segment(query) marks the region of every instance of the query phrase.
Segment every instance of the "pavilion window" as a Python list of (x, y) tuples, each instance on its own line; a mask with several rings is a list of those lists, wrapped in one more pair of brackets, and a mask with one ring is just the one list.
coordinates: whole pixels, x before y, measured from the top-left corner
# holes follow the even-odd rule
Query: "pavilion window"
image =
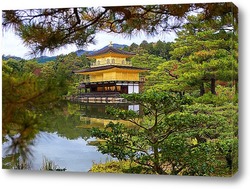
[(97, 87), (97, 92), (102, 92), (103, 91), (103, 87)]
[(117, 84), (116, 89), (116, 90), (120, 92), (121, 90), (121, 86), (118, 86)]

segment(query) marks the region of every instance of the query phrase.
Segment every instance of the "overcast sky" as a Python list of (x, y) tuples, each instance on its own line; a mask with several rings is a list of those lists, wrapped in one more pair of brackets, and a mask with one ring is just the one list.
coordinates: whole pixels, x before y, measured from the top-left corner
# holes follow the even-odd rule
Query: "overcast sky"
[[(87, 46), (84, 50), (97, 50), (107, 45), (112, 41), (112, 43), (124, 44), (129, 45), (133, 43), (140, 44), (143, 40), (147, 40), (149, 42), (155, 42), (159, 40), (167, 42), (173, 41), (176, 37), (175, 33), (170, 34), (160, 35), (153, 37), (149, 37), (142, 34), (138, 36), (133, 37), (129, 39), (117, 34), (106, 34), (102, 33), (96, 35), (96, 44)], [(11, 55), (16, 56), (27, 59), (33, 58), (29, 56), (29, 49), (23, 45), (22, 40), (11, 31), (6, 32), (4, 30), (2, 33), (2, 43), (1, 54), (7, 55)], [(35, 6), (30, 4), (32, 2), (26, 3), (7, 3), (3, 4), (4, 9), (21, 9), (25, 5), (24, 9), (31, 8), (46, 8), (46, 2), (42, 1), (36, 1)], [(74, 44), (70, 46), (66, 46), (56, 51), (53, 54), (49, 53), (42, 54), (45, 56), (52, 56), (62, 54), (67, 54), (74, 51), (78, 50)], [(94, 3), (98, 4), (99, 1), (92, 0), (91, 2), (89, 1), (83, 3), (87, 6), (91, 6), (87, 4), (95, 5)], [(51, 8), (59, 6), (57, 1), (49, 1)], [(65, 1), (63, 6), (70, 7), (74, 6), (73, 2), (68, 5)], [(153, 1), (147, 0), (149, 1), (142, 1), (146, 4), (152, 4)], [(118, 1), (112, 1), (102, 2), (103, 4), (109, 2), (113, 4)], [(135, 3), (132, 1), (128, 1), (127, 4)], [(165, 2), (160, 0), (156, 0), (156, 2)], [(188, 2), (182, 1), (183, 4)], [(59, 5), (62, 6), (62, 3)], [(7, 2), (12, 1), (10, 0)]]
[[(17, 0), (10, 0), (1, 2), (1, 10), (17, 9), (21, 9), (44, 8), (48, 8), (71, 7), (75, 7), (86, 6), (84, 7), (93, 6), (100, 6), (100, 3), (102, 3), (102, 6), (112, 6), (116, 5), (118, 6), (122, 3), (121, 1), (113, 0), (100, 1), (98, 0), (85, 1), (79, 0), (65, 1), (61, 1), (58, 4), (58, 0), (35, 1), (25, 0), (15, 1)], [(131, 38), (132, 39), (127, 39), (119, 35), (112, 34), (96, 34), (96, 45), (90, 45), (83, 50), (97, 50), (107, 45), (112, 41), (112, 43), (124, 44), (129, 45), (133, 43), (133, 42), (139, 44), (144, 40), (146, 40), (149, 42), (155, 42), (159, 40), (166, 41), (173, 41), (176, 36), (175, 34), (169, 35), (163, 35), (165, 36), (160, 35), (155, 37), (147, 37), (143, 35)], [(28, 55), (30, 50), (24, 46), (21, 39), (12, 32), (8, 31), (9, 32), (2, 31), (1, 40), (2, 40), (1, 47), (1, 54), (8, 55), (13, 55), (27, 59), (31, 58)], [(67, 54), (74, 51), (78, 50), (73, 44), (72, 46), (68, 46), (61, 49), (57, 51), (53, 54), (47, 53), (43, 55), (52, 56), (62, 54)], [(165, 2), (165, 0), (138, 0), (137, 3), (142, 4), (150, 4), (161, 3)], [(126, 5), (133, 5), (135, 2), (131, 0), (126, 1)]]
[[(130, 45), (133, 43), (140, 44), (143, 40), (147, 40), (149, 42), (155, 42), (159, 40), (169, 42), (174, 40), (176, 36), (174, 33), (167, 33), (164, 35), (160, 35), (153, 37), (146, 36), (142, 34), (139, 35), (131, 38), (132, 39), (126, 38), (122, 36), (117, 34), (115, 34), (100, 33), (96, 35), (96, 44), (94, 45), (91, 44), (84, 49), (87, 50), (97, 50), (109, 44), (110, 44), (110, 42), (114, 43)], [(11, 31), (7, 31), (9, 32), (3, 32), (2, 39), (2, 54), (6, 55), (10, 55), (17, 56), (22, 58), (29, 59), (29, 49), (23, 45), (22, 40)], [(53, 54), (49, 53), (43, 54), (47, 56), (52, 56), (62, 54), (67, 54), (74, 51), (78, 50), (75, 45), (70, 45), (72, 46), (65, 46), (65, 47), (61, 49), (56, 51)]]

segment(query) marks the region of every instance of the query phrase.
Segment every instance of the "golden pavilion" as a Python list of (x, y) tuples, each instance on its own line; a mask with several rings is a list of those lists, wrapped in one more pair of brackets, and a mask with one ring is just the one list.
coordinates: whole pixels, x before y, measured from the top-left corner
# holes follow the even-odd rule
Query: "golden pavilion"
[(88, 55), (87, 54), (87, 58), (95, 59), (95, 62), (88, 68), (82, 70), (74, 71), (75, 74), (79, 74), (83, 75), (84, 81), (80, 84), (79, 88), (80, 92), (80, 97), (88, 101), (92, 98), (92, 100), (97, 101), (95, 100), (102, 101), (104, 97), (106, 101), (110, 100), (107, 98), (118, 98), (120, 94), (124, 94), (139, 93), (141, 90), (143, 80), (140, 77), (140, 73), (149, 70), (144, 68), (134, 67), (128, 59), (135, 55), (135, 53), (123, 51), (114, 47), (111, 44), (103, 48)]

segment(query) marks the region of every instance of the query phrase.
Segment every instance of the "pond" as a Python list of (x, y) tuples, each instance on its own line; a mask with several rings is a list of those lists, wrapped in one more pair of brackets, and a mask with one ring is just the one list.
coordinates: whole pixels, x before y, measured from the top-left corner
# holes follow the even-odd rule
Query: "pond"
[[(28, 158), (29, 167), (25, 169), (36, 170), (42, 170), (44, 167), (44, 161), (53, 163), (53, 166), (60, 169), (66, 169), (66, 171), (75, 172), (88, 172), (94, 163), (103, 163), (112, 159), (112, 157), (103, 154), (98, 151), (96, 146), (91, 145), (96, 139), (91, 137), (88, 129), (94, 127), (103, 128), (110, 121), (114, 121), (105, 112), (105, 108), (107, 104), (81, 104), (75, 103), (67, 102), (62, 104), (53, 111), (48, 111), (43, 113), (43, 122), (38, 126), (38, 130), (29, 148), (30, 154)], [(12, 144), (11, 140), (7, 137), (2, 146), (3, 152), (3, 164), (8, 164), (8, 159), (15, 153), (12, 151), (8, 151)], [(125, 109), (139, 110), (137, 105), (119, 104), (108, 104), (114, 106)], [(125, 124), (130, 124), (127, 122), (122, 122)]]

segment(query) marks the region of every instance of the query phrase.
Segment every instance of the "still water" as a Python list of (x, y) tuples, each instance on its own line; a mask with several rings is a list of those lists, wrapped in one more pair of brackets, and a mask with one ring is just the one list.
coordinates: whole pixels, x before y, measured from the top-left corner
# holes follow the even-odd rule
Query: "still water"
[(82, 139), (81, 137), (77, 139), (69, 139), (60, 136), (56, 133), (52, 133), (40, 132), (38, 137), (36, 139), (35, 143), (34, 156), (36, 157), (34, 160), (33, 165), (35, 169), (39, 169), (41, 167), (41, 163), (43, 160), (43, 156), (50, 160), (54, 162), (61, 168), (65, 168), (69, 171), (80, 172), (87, 172), (91, 167), (93, 163), (105, 162), (108, 157), (98, 152), (96, 147), (88, 145), (86, 140)]
[[(46, 119), (43, 124), (39, 127), (39, 131), (33, 140), (33, 144), (30, 148), (32, 156), (29, 157), (30, 167), (31, 170), (41, 170), (42, 168), (44, 159), (51, 161), (61, 169), (66, 168), (66, 171), (75, 172), (88, 172), (94, 163), (103, 163), (112, 159), (110, 156), (102, 154), (98, 151), (96, 146), (90, 145), (90, 141), (95, 141), (95, 138), (91, 138), (88, 129), (93, 127), (102, 128), (112, 120), (109, 116), (105, 114), (105, 104), (77, 104), (69, 102), (65, 103), (55, 111), (53, 113), (49, 112), (44, 113), (44, 119)], [(3, 158), (9, 154), (6, 151), (11, 144), (9, 141), (3, 143)], [(112, 105), (125, 109), (138, 109), (137, 106), (121, 104), (119, 105)], [(125, 122), (124, 124), (129, 124)]]

